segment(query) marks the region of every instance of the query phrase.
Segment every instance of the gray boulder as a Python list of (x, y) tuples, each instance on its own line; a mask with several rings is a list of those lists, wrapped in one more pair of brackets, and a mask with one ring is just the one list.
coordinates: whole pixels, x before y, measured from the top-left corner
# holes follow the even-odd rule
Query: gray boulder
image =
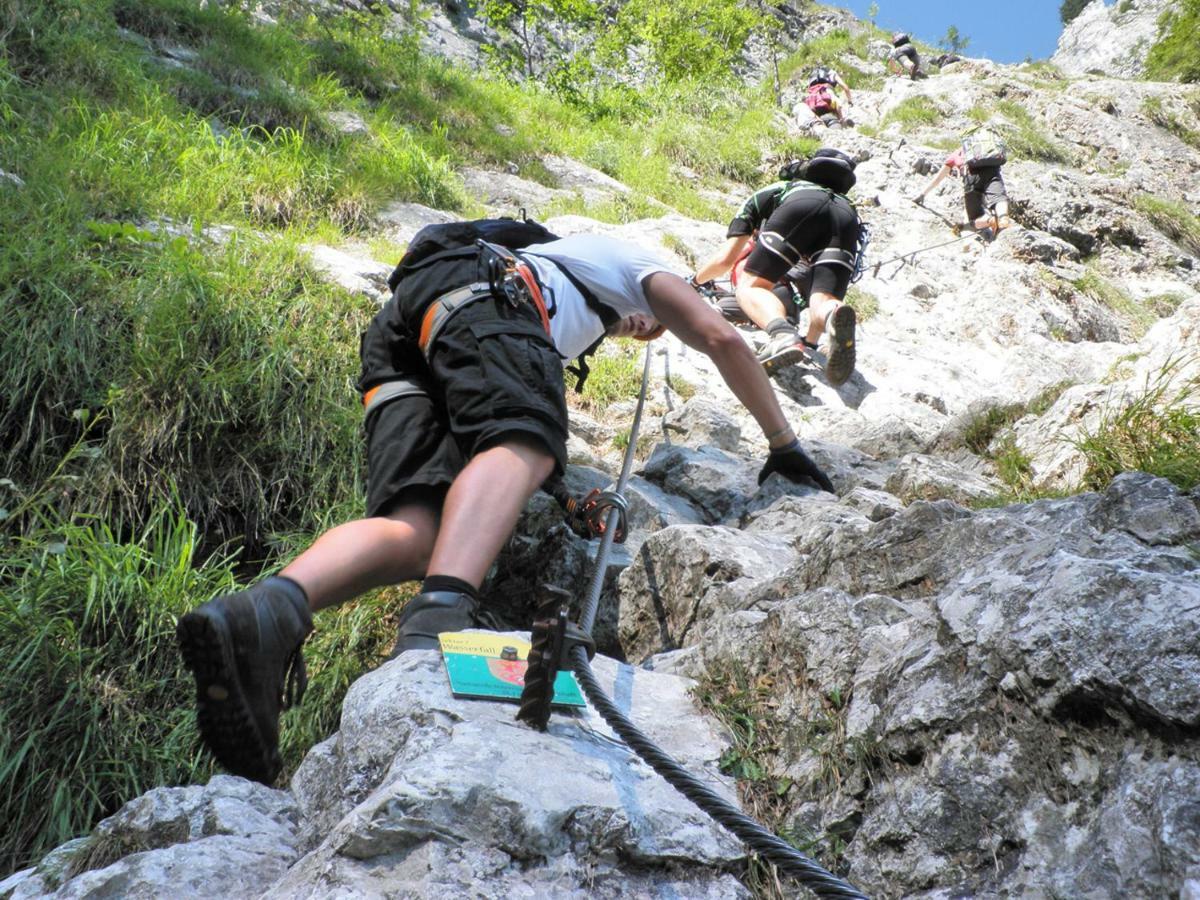
[[(437, 654), (411, 653), (361, 678), (347, 694), (340, 733), (314, 750), (294, 777), (293, 789), (305, 818), (311, 849), (265, 897), (374, 896), (378, 895), (512, 897), (617, 897), (669, 891), (681, 896), (732, 898), (748, 895), (736, 880), (721, 871), (742, 859), (741, 846), (622, 747), (594, 712), (555, 713), (546, 735), (514, 722), (515, 706), (452, 698)], [(718, 792), (730, 794), (715, 770), (722, 746), (691, 706), (684, 679), (639, 671), (598, 657), (595, 666), (599, 680), (646, 730), (692, 769), (715, 780)]]

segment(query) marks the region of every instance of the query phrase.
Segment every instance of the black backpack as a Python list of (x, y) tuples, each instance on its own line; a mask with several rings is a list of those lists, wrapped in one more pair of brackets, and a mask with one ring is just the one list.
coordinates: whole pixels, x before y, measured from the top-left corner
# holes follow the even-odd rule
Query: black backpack
[[(501, 217), (425, 225), (417, 232), (387, 282), (400, 317), (414, 336), (419, 330), (420, 318), (431, 303), (439, 296), (458, 287), (475, 282), (488, 281), (497, 289), (497, 250), (517, 251), (528, 246), (558, 240), (558, 236), (539, 223), (526, 217), (523, 210), (520, 219)], [(589, 308), (599, 316), (606, 329), (620, 319), (615, 310), (600, 301), (591, 290), (559, 261), (545, 257), (539, 257), (559, 269), (583, 297)], [(576, 365), (567, 369), (577, 375), (576, 391), (581, 391), (589, 372), (587, 360), (598, 348), (603, 339), (603, 334), (577, 358)], [(435, 263), (447, 263), (434, 273), (425, 271)], [(554, 309), (547, 312), (553, 318)]]

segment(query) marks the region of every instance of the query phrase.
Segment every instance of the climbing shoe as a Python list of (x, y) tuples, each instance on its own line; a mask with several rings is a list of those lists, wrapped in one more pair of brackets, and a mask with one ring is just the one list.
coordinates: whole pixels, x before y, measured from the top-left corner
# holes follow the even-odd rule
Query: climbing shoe
[(186, 664), (195, 677), (197, 692), (197, 720), (201, 736), (220, 764), (234, 774), (271, 785), (283, 767), (278, 747), (280, 711), (300, 701), (308, 682), (301, 647), (313, 627), (307, 600), (299, 585), (287, 578), (271, 577), (246, 590), (215, 598), (180, 618), (175, 632)]
[(856, 314), (852, 307), (843, 304), (838, 306), (830, 317), (827, 326), (829, 337), (829, 350), (825, 370), (826, 378), (831, 385), (838, 386), (846, 382), (854, 371), (856, 358), (855, 338)]
[(476, 626), (477, 603), (469, 594), (447, 590), (436, 590), (420, 593), (406, 604), (400, 615), (397, 641), (389, 657), (394, 658), (410, 650), (439, 649), (438, 635), (441, 632), (459, 631)]
[(800, 336), (794, 331), (782, 331), (767, 342), (757, 355), (758, 360), (762, 364), (768, 375), (772, 375), (782, 369), (805, 360), (808, 354), (804, 343)]

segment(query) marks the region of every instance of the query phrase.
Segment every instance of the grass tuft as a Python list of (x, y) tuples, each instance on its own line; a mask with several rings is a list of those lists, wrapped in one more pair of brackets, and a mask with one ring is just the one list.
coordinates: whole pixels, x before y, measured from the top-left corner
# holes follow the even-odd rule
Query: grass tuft
[(1095, 429), (1076, 440), (1075, 445), (1086, 458), (1083, 487), (1101, 491), (1121, 472), (1140, 471), (1167, 478), (1182, 490), (1189, 490), (1200, 484), (1200, 376), (1178, 377), (1182, 363), (1177, 359), (1166, 365), (1147, 381), (1140, 393), (1105, 412)]
[(1159, 231), (1194, 255), (1200, 255), (1200, 220), (1185, 205), (1148, 194), (1138, 194), (1134, 199), (1134, 206), (1149, 218), (1151, 222)]
[(1072, 152), (1045, 134), (1044, 128), (1023, 105), (1015, 101), (1005, 100), (996, 103), (996, 109), (1009, 125), (1001, 130), (1010, 150), (1011, 157), (1068, 165), (1074, 164), (1074, 156)]
[(1075, 288), (1098, 303), (1117, 313), (1130, 322), (1133, 336), (1139, 339), (1156, 319), (1156, 313), (1147, 303), (1138, 301), (1099, 273), (1095, 268), (1089, 268), (1082, 276), (1072, 282)]
[(932, 99), (923, 95), (917, 95), (905, 99), (885, 115), (879, 125), (880, 131), (889, 125), (897, 122), (907, 127), (920, 126), (931, 126), (941, 122), (945, 116)]

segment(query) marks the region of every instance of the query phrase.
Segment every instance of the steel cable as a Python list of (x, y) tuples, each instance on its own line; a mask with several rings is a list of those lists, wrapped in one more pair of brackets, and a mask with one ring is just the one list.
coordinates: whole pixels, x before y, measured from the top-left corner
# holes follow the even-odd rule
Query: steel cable
[[(571, 648), (572, 667), (583, 693), (604, 720), (635, 754), (684, 796), (754, 851), (822, 897), (868, 900), (867, 896), (805, 855), (752, 819), (685, 769), (635, 726), (607, 696), (593, 673), (584, 648), (578, 645)], [(582, 629), (590, 633), (594, 624), (619, 510), (610, 510), (607, 525), (595, 561), (595, 566), (583, 607)], [(630, 473), (648, 385), (651, 355), (647, 344), (640, 394), (631, 426), (629, 442), (615, 492), (622, 495)]]

